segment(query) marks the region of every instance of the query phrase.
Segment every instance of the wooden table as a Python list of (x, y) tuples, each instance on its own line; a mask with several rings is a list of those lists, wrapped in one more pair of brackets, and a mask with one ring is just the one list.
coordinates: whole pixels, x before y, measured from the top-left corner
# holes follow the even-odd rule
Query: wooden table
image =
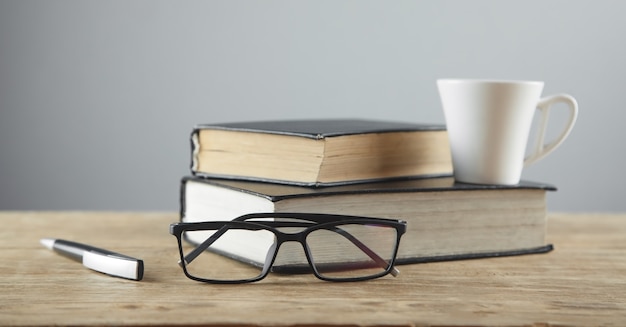
[[(186, 278), (176, 263), (178, 259), (175, 238), (168, 234), (168, 224), (177, 220), (176, 213), (33, 212), (2, 212), (0, 216), (3, 226), (0, 232), (0, 325), (36, 326), (41, 325), (232, 325), (243, 326), (270, 325), (274, 326), (309, 325), (479, 326), (626, 326), (626, 215), (549, 214), (548, 236), (556, 249), (549, 254), (400, 266), (400, 276), (355, 283), (330, 283), (317, 280), (313, 275), (271, 275), (262, 282), (244, 285), (214, 285), (198, 283)], [(142, 258), (146, 268), (144, 280), (137, 282), (111, 277), (92, 271), (41, 246), (38, 239), (46, 237), (63, 238), (86, 243)]]

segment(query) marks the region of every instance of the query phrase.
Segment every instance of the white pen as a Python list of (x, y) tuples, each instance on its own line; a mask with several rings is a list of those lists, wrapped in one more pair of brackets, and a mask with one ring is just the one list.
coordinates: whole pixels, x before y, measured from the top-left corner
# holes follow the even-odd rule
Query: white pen
[(103, 249), (98, 248), (88, 245), (70, 241), (58, 239), (45, 238), (40, 240), (42, 245), (69, 258), (82, 263), (87, 268), (110, 275), (138, 281), (142, 279), (144, 267), (142, 260), (138, 259)]

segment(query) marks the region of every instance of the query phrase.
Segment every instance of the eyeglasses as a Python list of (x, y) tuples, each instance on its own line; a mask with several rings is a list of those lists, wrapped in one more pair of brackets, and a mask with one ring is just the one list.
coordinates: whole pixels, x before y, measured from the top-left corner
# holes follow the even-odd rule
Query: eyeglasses
[[(211, 283), (243, 283), (261, 280), (271, 271), (289, 273), (294, 272), (311, 271), (320, 279), (330, 281), (358, 281), (376, 278), (391, 274), (395, 277), (399, 272), (394, 266), (400, 239), (406, 230), (406, 221), (398, 220), (341, 215), (302, 213), (255, 213), (238, 217), (231, 221), (185, 222), (171, 224), (170, 233), (176, 236), (181, 260), (179, 264), (188, 278), (199, 281)], [(300, 251), (288, 251), (281, 254), (277, 260), (278, 250), (284, 242), (297, 242), (302, 245), (306, 259), (296, 255)]]

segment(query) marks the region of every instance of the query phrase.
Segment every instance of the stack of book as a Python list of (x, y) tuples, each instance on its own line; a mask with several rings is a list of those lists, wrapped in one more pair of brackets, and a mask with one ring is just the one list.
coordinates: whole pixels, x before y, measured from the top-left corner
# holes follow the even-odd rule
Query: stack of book
[[(229, 220), (244, 214), (256, 212), (316, 212), (400, 219), (408, 221), (408, 229), (401, 242), (397, 260), (399, 264), (549, 252), (553, 247), (546, 243), (546, 192), (556, 190), (551, 185), (522, 181), (519, 185), (508, 186), (463, 184), (454, 181), (447, 133), (444, 125), (417, 124), (372, 120), (303, 120), (299, 121), (266, 121), (195, 126), (191, 134), (191, 175), (182, 177), (180, 195), (180, 213), (182, 222)], [(281, 253), (275, 266), (286, 265), (305, 259), (303, 253)]]

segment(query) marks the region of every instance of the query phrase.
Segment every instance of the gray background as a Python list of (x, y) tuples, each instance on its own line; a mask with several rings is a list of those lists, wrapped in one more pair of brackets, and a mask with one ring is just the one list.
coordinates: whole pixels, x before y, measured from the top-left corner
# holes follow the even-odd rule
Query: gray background
[(525, 170), (522, 178), (555, 184), (560, 189), (547, 197), (550, 211), (625, 211), (623, 169), (626, 164), (624, 114), (626, 1), (176, 1), (0, 1), (0, 210), (178, 210), (178, 179), (189, 172), (189, 131), (197, 123), (269, 119), (353, 117), (439, 123), (444, 121), (434, 80), (443, 77), (526, 79), (546, 81), (544, 95), (565, 92), (576, 96), (582, 112), (571, 136), (554, 154)]

